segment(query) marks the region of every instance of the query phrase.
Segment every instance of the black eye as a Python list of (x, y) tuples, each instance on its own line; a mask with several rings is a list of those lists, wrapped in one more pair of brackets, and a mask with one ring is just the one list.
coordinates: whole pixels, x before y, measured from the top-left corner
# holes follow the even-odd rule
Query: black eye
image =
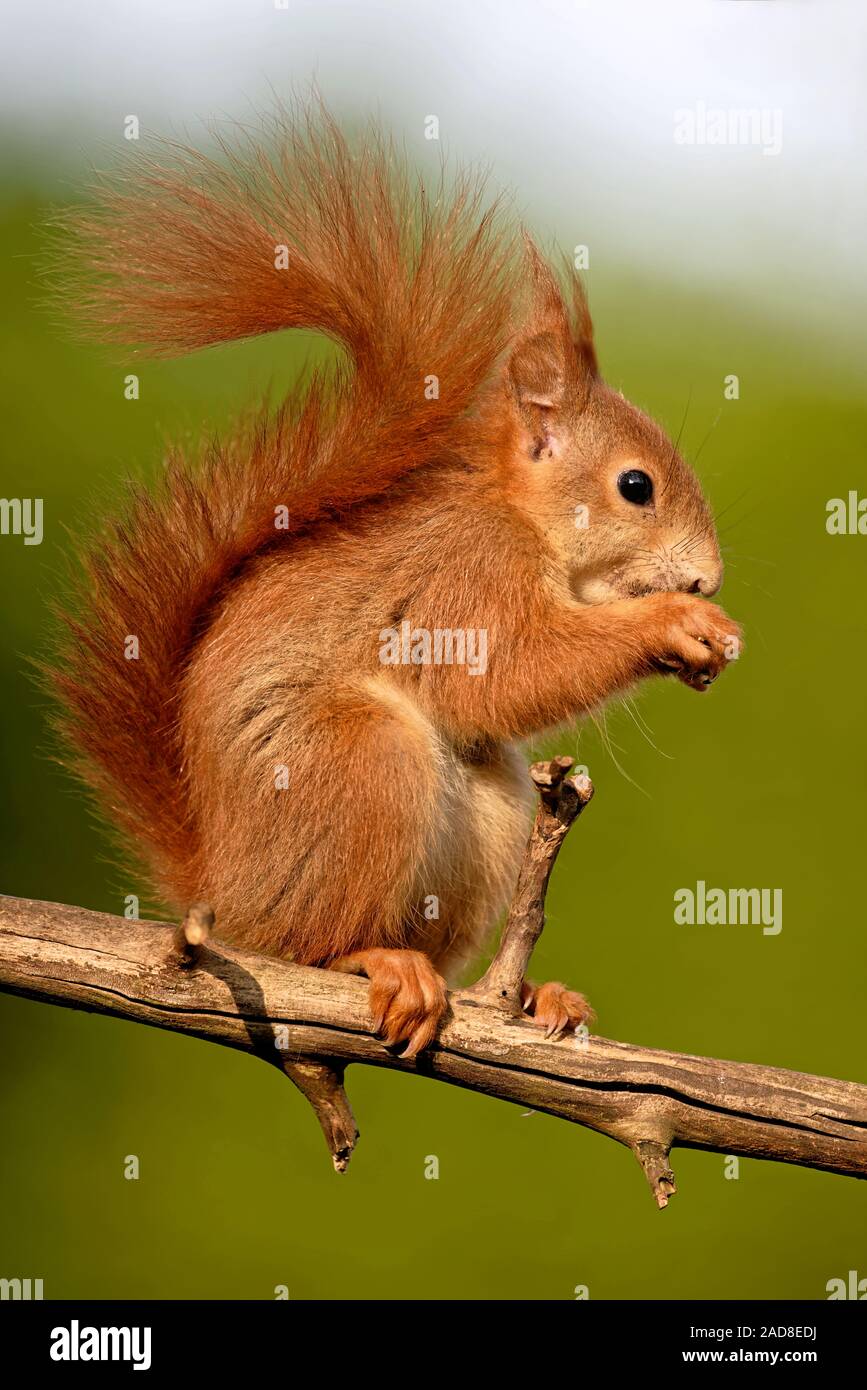
[(653, 481), (646, 472), (639, 470), (627, 470), (619, 476), (617, 482), (618, 490), (625, 500), (636, 505), (647, 505), (653, 497)]

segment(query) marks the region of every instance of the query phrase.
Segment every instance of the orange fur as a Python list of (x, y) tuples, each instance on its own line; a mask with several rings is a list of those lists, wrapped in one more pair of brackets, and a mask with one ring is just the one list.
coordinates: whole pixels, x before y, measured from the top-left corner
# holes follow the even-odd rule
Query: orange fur
[[(375, 1015), (390, 1041), (426, 1046), (444, 1005), (437, 971), (453, 973), (479, 946), (510, 892), (526, 831), (526, 796), (518, 741), (593, 708), (653, 671), (671, 669), (699, 689), (722, 668), (738, 629), (699, 593), (713, 593), (722, 575), (714, 529), (696, 479), (660, 429), (599, 379), (587, 305), (573, 275), (571, 310), (532, 242), (522, 256), (468, 179), (431, 200), (402, 173), (385, 142), (370, 135), (353, 151), (326, 115), (279, 127), (274, 150), (226, 151), (223, 165), (182, 150), (171, 164), (146, 164), (135, 185), (109, 184), (98, 209), (72, 220), (86, 283), (85, 318), (154, 352), (186, 350), (287, 326), (319, 327), (344, 343), (352, 362), (208, 453), (195, 469), (176, 456), (155, 499), (137, 493), (130, 514), (89, 553), (82, 605), (55, 679), (85, 774), (113, 818), (143, 850), (160, 893), (177, 909), (194, 898), (210, 901), (227, 936), (261, 950), (370, 975)], [(487, 666), (474, 676), (465, 664), (382, 664), (382, 634), (407, 622), (412, 630), (486, 633)], [(527, 1004), (544, 1027), (573, 1026), (586, 1005), (560, 986), (544, 986)], [(637, 508), (618, 494), (617, 477), (624, 469), (642, 468), (655, 482), (653, 508)], [(140, 637), (139, 660), (124, 659), (125, 635)], [(289, 247), (287, 268), (273, 267), (278, 245)], [(274, 529), (277, 508), (290, 525)]]

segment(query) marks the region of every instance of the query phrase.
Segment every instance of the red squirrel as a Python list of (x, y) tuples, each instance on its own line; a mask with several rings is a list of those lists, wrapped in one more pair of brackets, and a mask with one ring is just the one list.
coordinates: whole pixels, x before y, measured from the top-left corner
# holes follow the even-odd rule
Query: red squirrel
[[(224, 147), (217, 160), (183, 148), (103, 183), (97, 204), (69, 216), (78, 309), (104, 337), (166, 356), (295, 326), (319, 330), (341, 343), (346, 358), (190, 461), (175, 453), (155, 495), (136, 488), (127, 513), (91, 546), (55, 680), (78, 767), (113, 822), (139, 850), (160, 898), (175, 910), (206, 900), (228, 941), (298, 962), (368, 976), (374, 1030), (409, 1057), (431, 1044), (446, 1006), (446, 984), (480, 947), (507, 901), (527, 836), (527, 778), (520, 742), (595, 709), (645, 677), (668, 672), (701, 692), (738, 651), (739, 629), (709, 598), (719, 589), (723, 570), (713, 521), (695, 475), (661, 428), (600, 378), (586, 298), (570, 266), (559, 276), (468, 176), (427, 195), (374, 132), (351, 144), (324, 112), (280, 121), (270, 144)], [(525, 1011), (551, 1034), (574, 1028), (590, 1014), (584, 998), (558, 983), (523, 986)]]

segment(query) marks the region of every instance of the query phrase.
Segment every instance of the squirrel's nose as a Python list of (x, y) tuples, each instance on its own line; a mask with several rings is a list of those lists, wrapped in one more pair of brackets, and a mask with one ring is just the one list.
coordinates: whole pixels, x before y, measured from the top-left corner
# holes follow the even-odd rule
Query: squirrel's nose
[(717, 593), (721, 586), (723, 572), (720, 562), (693, 570), (685, 576), (686, 580), (685, 587), (688, 592), (698, 594), (709, 597)]

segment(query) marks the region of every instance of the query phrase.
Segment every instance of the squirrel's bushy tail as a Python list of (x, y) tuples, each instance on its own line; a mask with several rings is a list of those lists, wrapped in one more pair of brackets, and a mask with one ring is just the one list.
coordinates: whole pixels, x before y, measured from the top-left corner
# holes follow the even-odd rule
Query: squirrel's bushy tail
[(50, 675), (62, 702), (61, 730), (79, 754), (78, 766), (115, 824), (140, 846), (162, 893), (174, 901), (197, 892), (189, 877), (196, 833), (188, 822), (177, 721), (178, 686), (192, 643), (218, 588), (246, 557), (283, 535), (274, 518), (293, 530), (379, 493), (447, 444), (450, 430), (471, 405), (508, 341), (521, 271), (511, 238), (493, 210), (483, 210), (478, 181), (466, 177), (427, 195), (375, 131), (350, 145), (327, 114), (319, 109), (294, 120), (281, 115), (263, 142), (247, 138), (213, 158), (170, 144), (158, 159), (131, 157), (127, 171), (101, 181), (97, 203), (63, 218), (64, 262), (74, 266), (63, 291), (91, 331), (154, 355), (170, 355), (288, 327), (317, 328), (344, 344), (350, 363), (312, 381), (305, 393), (208, 452), (196, 467), (173, 457), (154, 496), (136, 488), (126, 515), (98, 537), (84, 557), (82, 590), (66, 619), (68, 637)]

